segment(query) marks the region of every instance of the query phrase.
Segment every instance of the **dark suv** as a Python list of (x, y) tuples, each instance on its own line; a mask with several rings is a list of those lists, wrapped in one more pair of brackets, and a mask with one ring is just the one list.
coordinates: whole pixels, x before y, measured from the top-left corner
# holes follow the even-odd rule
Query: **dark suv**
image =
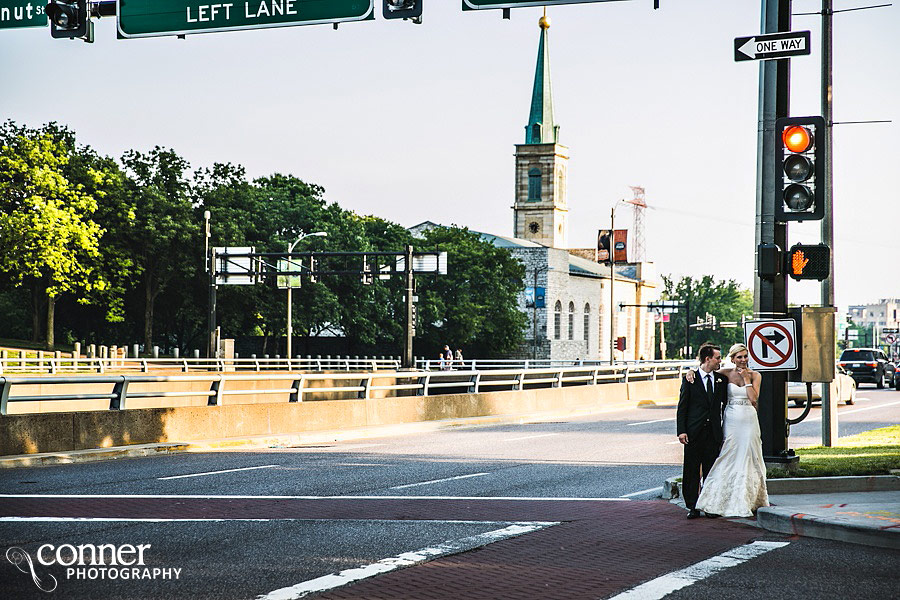
[(879, 348), (853, 348), (844, 350), (840, 356), (839, 363), (856, 382), (874, 383), (878, 389), (894, 385), (895, 366)]

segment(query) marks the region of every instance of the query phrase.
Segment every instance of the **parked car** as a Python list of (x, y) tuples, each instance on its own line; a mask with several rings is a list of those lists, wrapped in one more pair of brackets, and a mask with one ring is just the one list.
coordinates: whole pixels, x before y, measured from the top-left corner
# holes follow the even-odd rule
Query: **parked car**
[(838, 363), (858, 383), (874, 383), (879, 390), (887, 386), (894, 387), (896, 379), (896, 365), (889, 360), (882, 350), (875, 348), (852, 348), (843, 350)]
[[(831, 395), (839, 402), (843, 402), (851, 406), (855, 401), (857, 385), (854, 379), (842, 371), (841, 367), (839, 366), (835, 375), (835, 379), (831, 384)], [(806, 384), (802, 382), (788, 382), (788, 400), (793, 402), (795, 406), (804, 406), (807, 398)], [(822, 390), (823, 383), (813, 383), (812, 392), (812, 398), (813, 402), (821, 402)]]
[(894, 386), (895, 390), (900, 391), (900, 364), (896, 364), (895, 368), (894, 377)]

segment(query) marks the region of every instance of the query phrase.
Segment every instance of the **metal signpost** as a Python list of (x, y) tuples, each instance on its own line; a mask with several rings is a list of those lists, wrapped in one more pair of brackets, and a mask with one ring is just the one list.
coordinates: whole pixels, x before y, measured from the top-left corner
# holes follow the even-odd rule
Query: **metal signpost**
[(811, 54), (810, 41), (810, 31), (797, 31), (792, 32), (769, 34), (734, 38), (734, 61), (771, 60), (789, 58), (793, 56), (807, 55)]
[(125, 38), (132, 38), (220, 32), (250, 29), (360, 21), (374, 19), (374, 0), (246, 0), (239, 2), (202, 3), (190, 0), (117, 0), (118, 33)]
[(47, 16), (45, 10), (46, 2), (39, 0), (0, 0), (0, 29), (35, 27), (46, 27), (48, 23)]

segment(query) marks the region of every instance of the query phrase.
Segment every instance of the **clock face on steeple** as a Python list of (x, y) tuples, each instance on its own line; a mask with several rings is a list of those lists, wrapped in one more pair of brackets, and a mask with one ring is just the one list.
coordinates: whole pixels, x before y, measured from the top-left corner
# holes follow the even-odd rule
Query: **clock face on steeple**
[(539, 224), (536, 222), (532, 222), (528, 224), (529, 231), (533, 234), (537, 234), (540, 228)]

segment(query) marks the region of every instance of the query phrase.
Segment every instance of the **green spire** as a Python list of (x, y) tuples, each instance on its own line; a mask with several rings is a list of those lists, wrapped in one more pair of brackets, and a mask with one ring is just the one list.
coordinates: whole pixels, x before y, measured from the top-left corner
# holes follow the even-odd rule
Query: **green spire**
[(529, 121), (526, 127), (526, 144), (558, 143), (559, 126), (554, 123), (550, 73), (549, 50), (547, 31), (550, 26), (550, 19), (544, 15), (539, 22), (541, 31)]

